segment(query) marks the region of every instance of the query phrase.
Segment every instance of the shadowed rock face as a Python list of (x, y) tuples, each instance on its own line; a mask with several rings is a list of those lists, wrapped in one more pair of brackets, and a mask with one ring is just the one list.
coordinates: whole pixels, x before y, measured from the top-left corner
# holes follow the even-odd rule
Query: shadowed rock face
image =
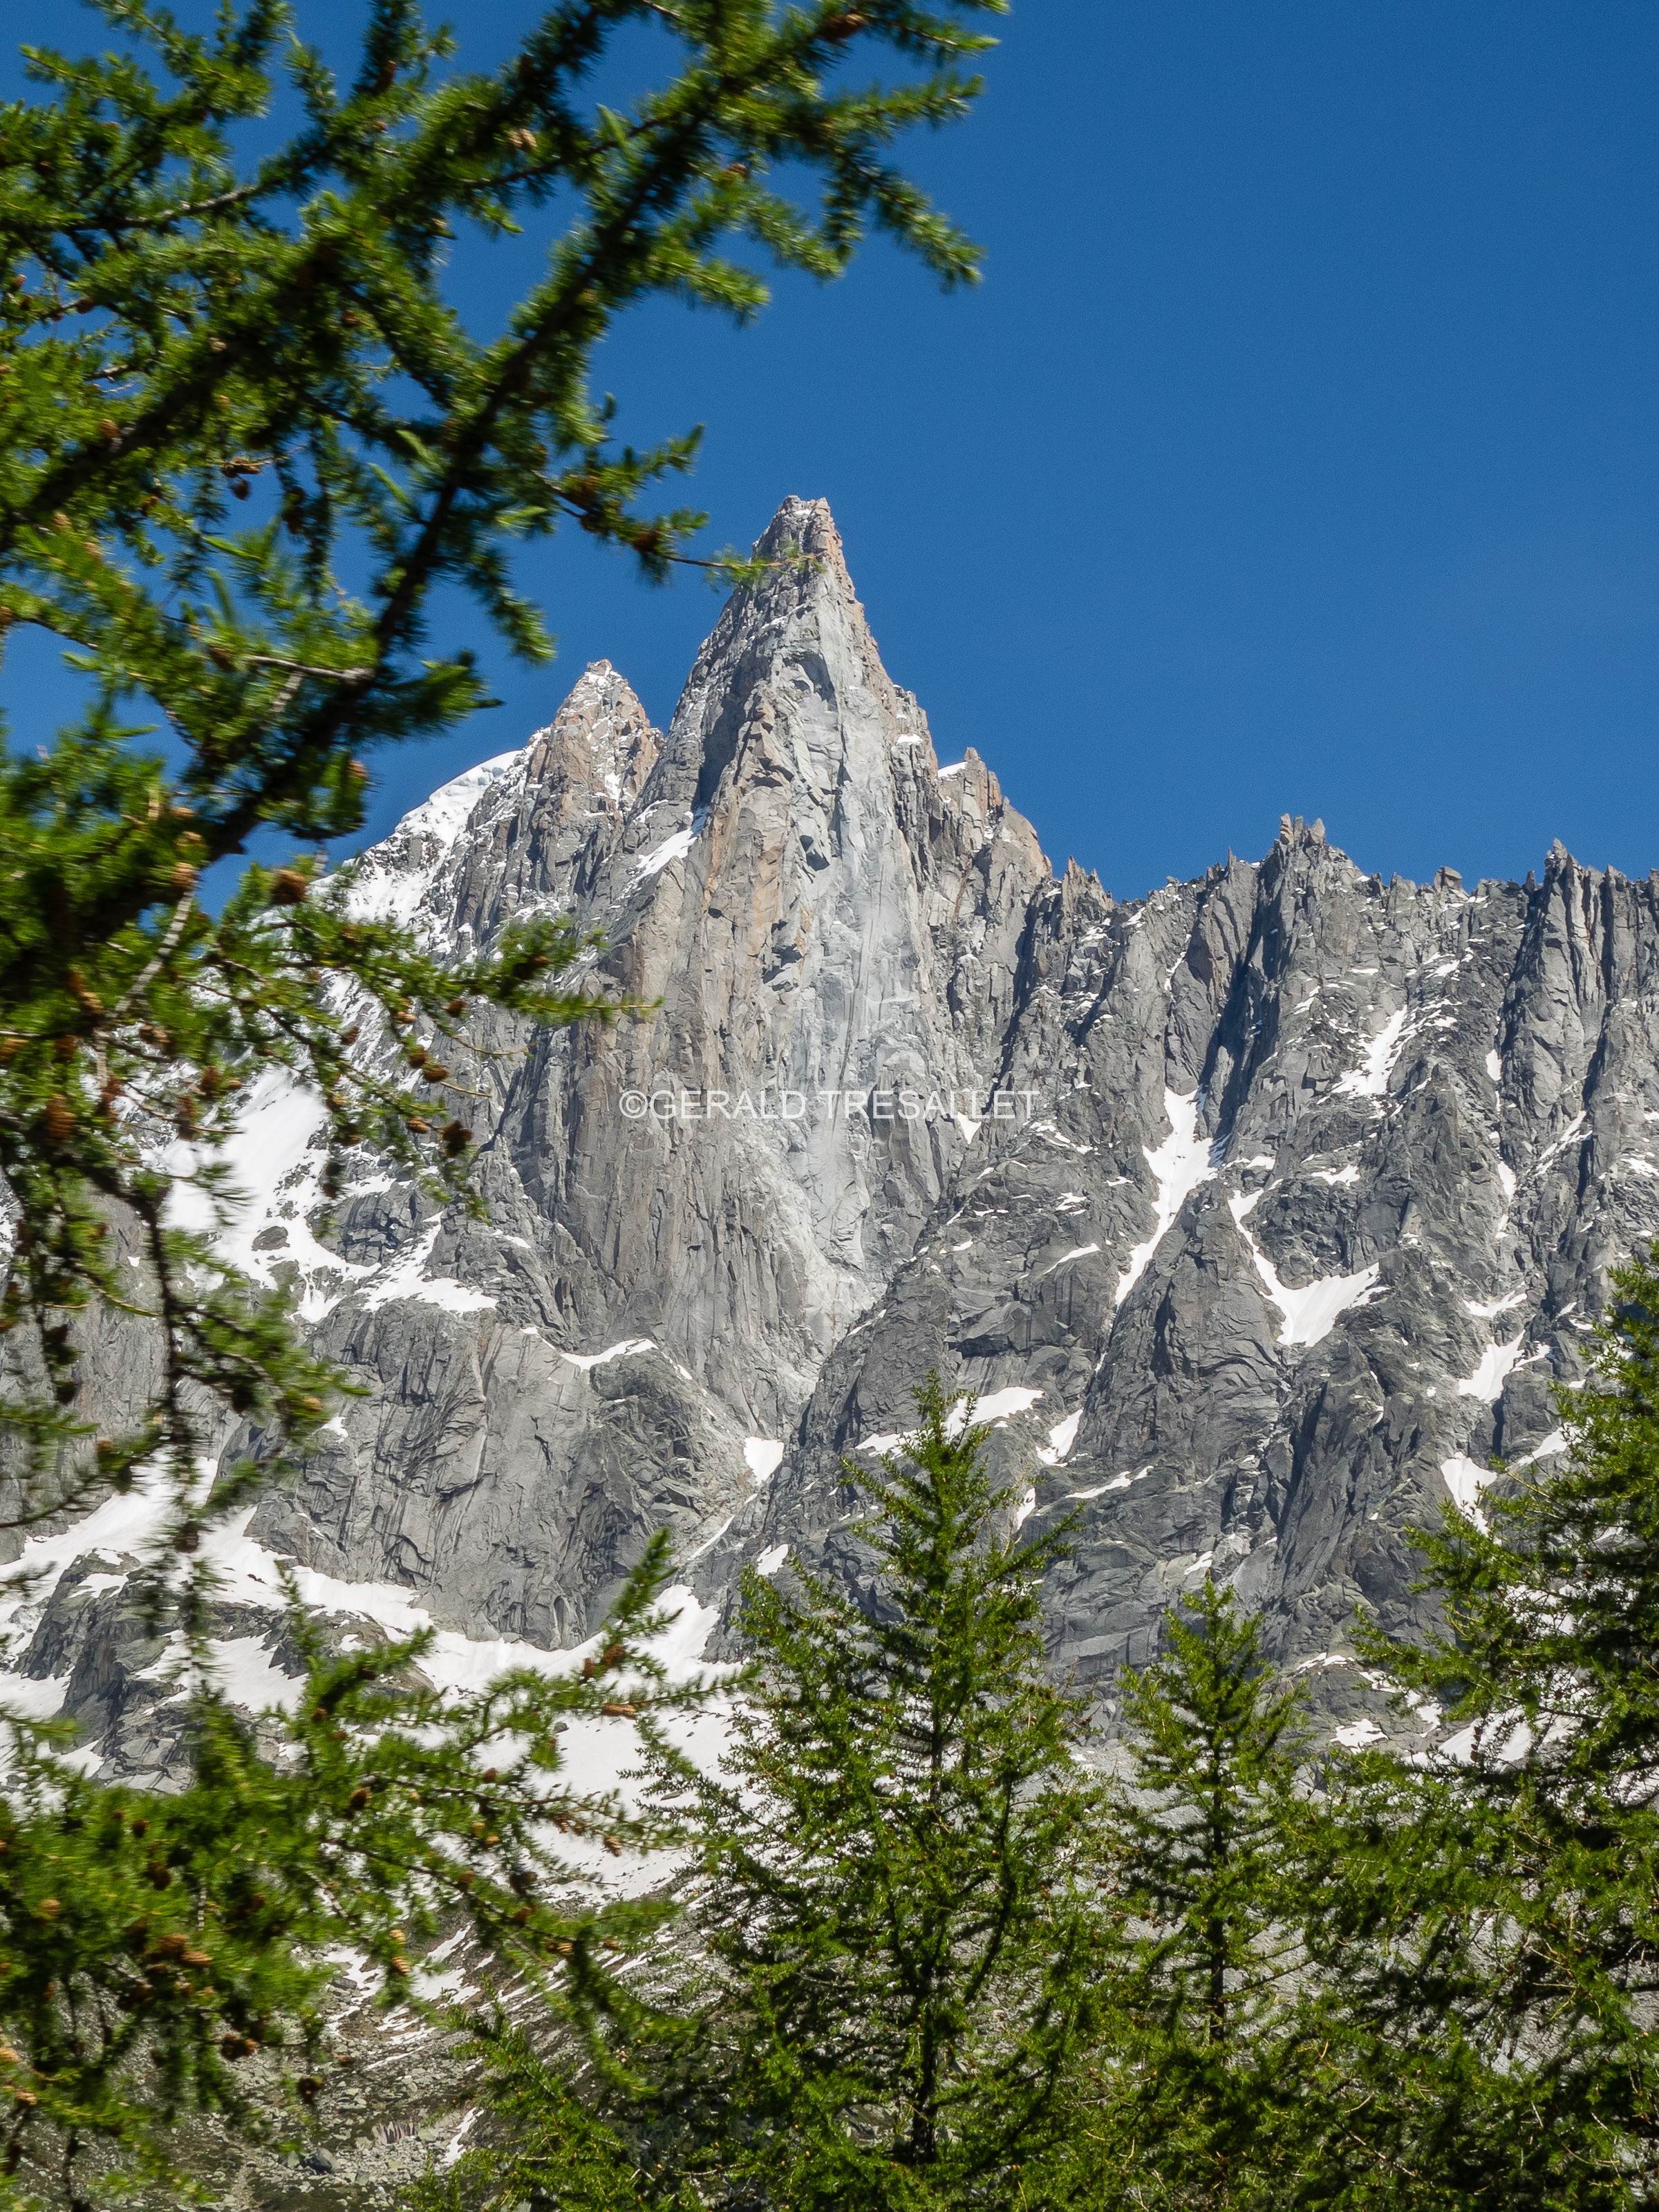
[[(1036, 1518), (1075, 1511), (1076, 1547), (1048, 1593), (1056, 1653), (1085, 1682), (1151, 1654), (1163, 1607), (1211, 1566), (1265, 1611), (1282, 1657), (1341, 1660), (1357, 1604), (1401, 1626), (1413, 1613), (1407, 1528), (1476, 1489), (1492, 1458), (1542, 1461), (1556, 1445), (1550, 1384), (1576, 1379), (1609, 1264), (1659, 1227), (1659, 886), (1581, 869), (1558, 845), (1539, 884), (1383, 883), (1290, 820), (1269, 854), (1121, 906), (1073, 865), (1059, 878), (977, 757), (941, 771), (920, 707), (884, 674), (823, 503), (787, 501), (761, 544), (784, 565), (723, 612), (665, 735), (607, 663), (589, 669), (548, 730), (438, 793), (368, 858), (355, 896), (460, 947), (527, 912), (565, 912), (605, 937), (598, 975), (645, 1010), (617, 1024), (528, 1037), (499, 1024), (468, 1066), (488, 1220), (429, 1216), (368, 1161), (328, 1250), (310, 1232), (317, 1166), (300, 1103), (273, 1093), (252, 1116), (249, 1157), (270, 1159), (246, 1233), (252, 1265), (300, 1292), (319, 1343), (362, 1383), (299, 1487), (264, 1504), (253, 1535), (345, 1582), (401, 1583), (448, 1626), (560, 1644), (587, 1634), (653, 1528), (671, 1527), (688, 1577), (709, 1599), (784, 1544), (858, 1579), (838, 1461), (906, 1426), (915, 1386), (932, 1365), (984, 1394), (997, 1465)], [(1317, 1674), (1336, 1718), (1362, 1715), (1368, 1693), (1351, 1665)]]

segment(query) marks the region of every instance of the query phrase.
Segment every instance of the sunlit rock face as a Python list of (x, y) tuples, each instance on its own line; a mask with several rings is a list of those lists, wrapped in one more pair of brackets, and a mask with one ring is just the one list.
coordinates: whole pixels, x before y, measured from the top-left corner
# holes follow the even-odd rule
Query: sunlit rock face
[[(787, 501), (760, 544), (778, 565), (722, 613), (665, 734), (608, 663), (588, 669), (546, 730), (436, 793), (367, 859), (351, 896), (459, 950), (488, 943), (514, 915), (564, 913), (604, 939), (585, 972), (639, 1010), (611, 1024), (529, 1036), (496, 1021), (453, 1069), (477, 1137), (483, 1218), (432, 1214), (383, 1164), (361, 1159), (336, 1232), (319, 1234), (314, 1112), (269, 1085), (256, 1099), (237, 1164), (251, 1194), (236, 1247), (264, 1279), (289, 1283), (316, 1341), (359, 1383), (297, 1485), (267, 1498), (243, 1540), (260, 1559), (295, 1558), (337, 1605), (416, 1607), (463, 1637), (564, 1646), (588, 1634), (653, 1528), (670, 1528), (685, 1583), (722, 1608), (747, 1563), (775, 1572), (788, 1550), (860, 1579), (841, 1465), (898, 1437), (929, 1369), (980, 1392), (995, 1465), (1030, 1530), (1073, 1515), (1072, 1552), (1048, 1585), (1054, 1650), (1073, 1677), (1108, 1694), (1115, 1669), (1152, 1653), (1164, 1607), (1210, 1571), (1236, 1584), (1342, 1727), (1396, 1726), (1346, 1659), (1357, 1607), (1401, 1627), (1416, 1607), (1407, 1534), (1452, 1495), (1475, 1503), (1494, 1460), (1544, 1465), (1559, 1444), (1550, 1386), (1576, 1381), (1610, 1266), (1659, 1228), (1659, 885), (1584, 870), (1557, 846), (1539, 883), (1382, 882), (1289, 819), (1270, 854), (1121, 904), (1074, 865), (1058, 875), (977, 757), (941, 768), (921, 707), (885, 674), (823, 504)], [(68, 1569), (35, 1674), (78, 1668), (109, 1709), (112, 1672), (82, 1613), (112, 1601)]]

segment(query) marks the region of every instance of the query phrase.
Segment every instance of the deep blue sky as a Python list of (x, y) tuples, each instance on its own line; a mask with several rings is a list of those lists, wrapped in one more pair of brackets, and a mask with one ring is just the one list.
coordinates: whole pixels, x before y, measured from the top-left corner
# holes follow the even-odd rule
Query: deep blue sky
[[(711, 544), (751, 540), (786, 493), (829, 497), (890, 673), (921, 694), (945, 759), (976, 745), (1060, 861), (1073, 853), (1123, 896), (1269, 843), (1282, 810), (1315, 816), (1367, 869), (1522, 875), (1559, 835), (1585, 860), (1644, 873), (1659, 858), (1659, 13), (1624, 0), (1347, 1), (1019, 0), (973, 119), (914, 150), (912, 167), (988, 248), (979, 292), (941, 298), (919, 270), (880, 248), (836, 288), (787, 283), (757, 330), (655, 308), (618, 330), (600, 369), (636, 440), (702, 420), (708, 443), (691, 495), (712, 511)], [(664, 719), (717, 603), (694, 581), (651, 592), (575, 534), (526, 570), (562, 639), (554, 671), (501, 670), (503, 704), (454, 740), (383, 762), (376, 826), (469, 762), (521, 741), (592, 657), (613, 659)], [(460, 20), (467, 58), (492, 59), (536, 14), (526, 0), (472, 0)], [(31, 0), (8, 30), (88, 42), (91, 19), (69, 0)], [(300, 0), (304, 27), (338, 42), (356, 0)], [(484, 268), (467, 294), (481, 318), (504, 293), (506, 271)], [(34, 690), (7, 701), (21, 742)]]

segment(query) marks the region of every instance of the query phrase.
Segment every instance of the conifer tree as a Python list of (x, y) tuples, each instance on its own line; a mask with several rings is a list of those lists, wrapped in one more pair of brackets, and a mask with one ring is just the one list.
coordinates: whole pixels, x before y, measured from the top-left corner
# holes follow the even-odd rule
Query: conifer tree
[[(855, 1532), (867, 1549), (863, 1597), (796, 1563), (770, 1581), (750, 1575), (742, 1620), (755, 1671), (730, 1708), (728, 1741), (715, 1773), (667, 1778), (690, 1792), (699, 1868), (684, 1936), (698, 1961), (688, 1978), (662, 1984), (671, 2026), (611, 2071), (599, 2108), (629, 2148), (642, 2191), (694, 2188), (703, 2204), (842, 2211), (1011, 2204), (1061, 2127), (1064, 2087), (1090, 2032), (1102, 1945), (1089, 1854), (1097, 1789), (1073, 1756), (1083, 1708), (1053, 1682), (1042, 1642), (1037, 1580), (1061, 1547), (1054, 1535), (1022, 1542), (1009, 1490), (993, 1488), (981, 1462), (988, 1431), (933, 1377), (919, 1395), (919, 1428), (872, 1474), (844, 1462), (848, 1482), (870, 1507)], [(527, 2167), (480, 2151), (471, 2206), (503, 2205), (529, 2195)]]
[[(315, 1090), (327, 1119), (326, 1197), (338, 1196), (348, 1150), (371, 1141), (440, 1206), (465, 1200), (474, 1109), (471, 1018), (494, 1006), (527, 1026), (617, 1012), (572, 977), (582, 945), (556, 921), (516, 923), (479, 957), (441, 962), (397, 925), (362, 916), (309, 849), (362, 825), (375, 748), (455, 729), (487, 694), (474, 658), (432, 637), (434, 592), (469, 592), (508, 651), (544, 660), (551, 641), (509, 557), (573, 524), (659, 579), (684, 561), (698, 516), (644, 504), (694, 457), (692, 436), (629, 446), (588, 385), (593, 352), (630, 306), (670, 297), (750, 320), (767, 300), (757, 261), (833, 278), (874, 226), (950, 284), (974, 276), (974, 250), (892, 165), (894, 140), (963, 114), (978, 88), (965, 70), (1003, 1), (557, 0), (499, 70), (462, 74), (413, 0), (369, 0), (356, 68), (343, 79), (300, 40), (288, 0), (228, 0), (202, 34), (148, 0), (96, 0), (112, 50), (84, 58), (28, 49), (36, 94), (0, 110), (0, 641), (29, 629), (62, 643), (86, 678), (86, 711), (60, 730), (14, 729), (0, 757), (0, 1475), (10, 1526), (87, 1508), (139, 1484), (156, 1500), (159, 1532), (137, 1602), (185, 1639), (197, 1752), (194, 1782), (165, 1805), (100, 1788), (37, 1747), (0, 1794), (0, 2005), (24, 2188), (49, 2120), (71, 2153), (60, 2186), (73, 2198), (88, 2134), (137, 2142), (167, 2108), (230, 2093), (201, 2035), (307, 2003), (307, 1960), (347, 1907), (328, 1857), (344, 1854), (382, 1955), (456, 1850), (506, 1851), (544, 1796), (518, 1755), (480, 1796), (477, 1717), (425, 1712), (448, 1765), (408, 1791), (380, 1780), (414, 1771), (383, 1739), (395, 1717), (328, 1718), (338, 1686), (321, 1656), (295, 1764), (262, 1767), (212, 1688), (210, 1528), (307, 1449), (343, 1379), (299, 1344), (286, 1307), (229, 1266), (213, 1229), (228, 1194), (221, 1151), (252, 1083), (270, 1068)], [(468, 327), (447, 289), (455, 258), (521, 231), (541, 232), (544, 266), (493, 333)], [(136, 1883), (238, 1930), (207, 1946), (226, 2020), (154, 1949), (184, 1929), (131, 1908), (126, 1950), (113, 1932)], [(87, 1413), (86, 1348), (118, 1316), (138, 1334), (157, 1389), (100, 1425)], [(527, 1681), (501, 1692), (533, 1745), (550, 1746), (555, 1692)], [(490, 1929), (542, 1923), (509, 1881), (532, 1861), (503, 1865)], [(656, 1560), (606, 1648), (631, 1667)], [(288, 103), (293, 133), (247, 159), (247, 124)], [(871, 85), (853, 66), (876, 51), (900, 58), (898, 81)], [(222, 861), (240, 873), (216, 913), (202, 878)], [(205, 1197), (206, 1227), (185, 1225), (179, 1181)], [(623, 1707), (598, 1676), (558, 1695)], [(243, 1807), (284, 1802), (247, 1836)]]
[(1125, 1764), (1110, 1790), (1103, 1840), (1108, 1883), (1126, 1919), (1110, 1979), (1109, 2031), (1092, 2057), (1089, 2120), (1077, 2133), (1070, 2167), (1072, 2201), (1106, 2206), (1291, 2204), (1309, 2155), (1306, 2073), (1320, 2042), (1310, 2034), (1299, 1932), (1308, 1810), (1296, 1787), (1309, 1750), (1302, 1698), (1276, 1674), (1261, 1649), (1260, 1625), (1210, 1578), (1164, 1616), (1165, 1653), (1122, 1686)]
[(1444, 1630), (1417, 1644), (1370, 1644), (1419, 1712), (1437, 1711), (1453, 1733), (1433, 1759), (1417, 1764), (1378, 1753), (1354, 1763), (1319, 1942), (1369, 2043), (1375, 2142), (1407, 2202), (1510, 2208), (1644, 2204), (1659, 2199), (1659, 2045), (1653, 2030), (1659, 1979), (1659, 1273), (1650, 1259), (1616, 1272), (1588, 1386), (1556, 1392), (1567, 1455), (1528, 1480), (1494, 1486), (1471, 1511), (1449, 1505), (1442, 1529), (1418, 1539), (1444, 1613)]
[[(235, 1506), (258, 1469), (223, 1467), (208, 1504), (197, 1478), (229, 1413), (258, 1424), (268, 1454), (312, 1437), (327, 1415), (330, 1374), (296, 1346), (279, 1299), (260, 1297), (168, 1203), (189, 1139), (210, 1199), (224, 1187), (216, 1156), (252, 1076), (277, 1065), (313, 1085), (326, 1109), (333, 1194), (344, 1150), (369, 1139), (445, 1203), (463, 1185), (475, 1090), (453, 1066), (479, 1001), (541, 1024), (606, 1010), (568, 975), (580, 946), (548, 918), (511, 926), (489, 956), (446, 963), (319, 884), (315, 859), (248, 866), (218, 915), (199, 895), (203, 872), (276, 834), (313, 845), (359, 830), (374, 748), (454, 728), (487, 695), (473, 654), (434, 648), (429, 605), (441, 586), (469, 592), (509, 651), (535, 661), (552, 652), (540, 611), (514, 586), (508, 552), (573, 523), (664, 576), (700, 517), (636, 512), (638, 499), (692, 459), (695, 439), (622, 446), (586, 382), (595, 349), (629, 307), (667, 296), (750, 319), (768, 295), (735, 247), (823, 279), (838, 275), (873, 224), (951, 284), (975, 273), (974, 250), (890, 165), (894, 137), (960, 115), (978, 88), (959, 64), (988, 43), (970, 27), (1004, 0), (775, 6), (771, 0), (558, 0), (499, 70), (460, 74), (414, 0), (370, 0), (356, 73), (344, 82), (298, 39), (289, 0), (227, 0), (210, 33), (190, 33), (151, 0), (94, 0), (119, 45), (94, 59), (26, 50), (42, 95), (0, 110), (0, 636), (30, 627), (63, 642), (89, 683), (85, 714), (0, 755), (0, 1212), (12, 1224), (0, 1331), (27, 1333), (0, 1398), (24, 1518), (91, 1502), (140, 1467), (167, 1471), (178, 1535)], [(155, 1401), (104, 1437), (76, 1411), (88, 1309), (133, 1305), (132, 1243), (161, 1375)], [(528, 228), (543, 232), (547, 264), (493, 336), (469, 329), (447, 291), (453, 256)], [(253, 161), (240, 152), (245, 125), (283, 100), (299, 111), (295, 135)], [(595, 98), (591, 81), (618, 47), (668, 67)], [(854, 84), (848, 68), (883, 47), (907, 64), (895, 85)]]
[(1064, 1547), (1058, 1534), (1021, 1541), (1012, 1491), (994, 1489), (982, 1463), (988, 1431), (933, 1377), (918, 1396), (918, 1428), (872, 1476), (843, 1462), (848, 1482), (870, 1504), (858, 1531), (871, 1551), (872, 1586), (863, 1604), (822, 1574), (749, 1578), (743, 1623), (759, 1669), (756, 1697), (734, 1707), (731, 1749), (698, 1805), (705, 1888), (695, 1928), (717, 1967), (698, 2015), (714, 2064), (703, 2081), (730, 2117), (715, 2132), (716, 2167), (732, 2192), (804, 2207), (994, 2202), (1049, 2137), (1068, 2064), (1088, 2026), (1099, 1946), (1087, 1858), (1096, 1790), (1073, 1754), (1085, 1709), (1053, 1681), (1042, 1639), (1039, 1578)]
[(671, 1906), (595, 1893), (562, 1853), (564, 1836), (597, 1835), (613, 1850), (651, 1849), (665, 1834), (663, 1820), (574, 1787), (562, 1768), (559, 1732), (575, 1717), (653, 1736), (665, 1714), (696, 1708), (699, 1687), (668, 1682), (649, 1642), (664, 1623), (653, 1601), (667, 1567), (660, 1537), (625, 1587), (592, 1657), (557, 1674), (523, 1669), (454, 1699), (412, 1681), (431, 1632), (371, 1651), (333, 1655), (296, 1611), (307, 1668), (295, 1707), (252, 1722), (208, 1690), (193, 1700), (190, 1786), (173, 1790), (98, 1784), (43, 1730), (13, 1726), (0, 1838), (0, 2203), (88, 2204), (115, 2181), (187, 2192), (170, 2125), (191, 2110), (213, 2110), (278, 2140), (328, 2113), (335, 2058), (324, 2003), (332, 1948), (348, 1945), (377, 1972), (385, 2003), (421, 2004), (417, 1946), (441, 1924), (465, 1922), (497, 1970), (538, 1981), (551, 2008), (574, 2019), (604, 2002), (629, 1954), (648, 1942)]

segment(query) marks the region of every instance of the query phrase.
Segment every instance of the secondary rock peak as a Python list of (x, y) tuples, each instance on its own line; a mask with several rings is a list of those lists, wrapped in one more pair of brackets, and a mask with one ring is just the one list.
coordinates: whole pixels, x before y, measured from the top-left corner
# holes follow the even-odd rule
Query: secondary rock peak
[(568, 787), (573, 793), (605, 798), (624, 808), (631, 805), (656, 761), (661, 738), (631, 686), (609, 660), (598, 660), (585, 669), (548, 727), (536, 735), (528, 766), (528, 780), (532, 785)]

